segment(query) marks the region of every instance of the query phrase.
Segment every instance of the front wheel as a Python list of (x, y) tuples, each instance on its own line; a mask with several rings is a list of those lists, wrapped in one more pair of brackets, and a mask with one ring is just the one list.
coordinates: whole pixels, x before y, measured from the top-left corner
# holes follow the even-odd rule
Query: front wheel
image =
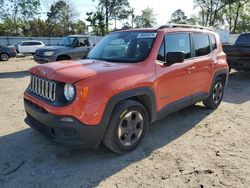
[(148, 116), (146, 111), (143, 105), (135, 101), (131, 100), (127, 100), (120, 103), (115, 107), (114, 111), (107, 129), (103, 140), (105, 145), (111, 150), (117, 153), (122, 154), (129, 152), (135, 149), (142, 141), (145, 135), (147, 129), (148, 123)]
[(4, 53), (0, 54), (0, 60), (3, 61), (8, 61), (9, 59), (9, 55), (7, 53)]
[(207, 99), (203, 101), (203, 104), (207, 107), (212, 109), (216, 109), (220, 104), (223, 98), (224, 90), (225, 83), (224, 82), (222, 78), (218, 77), (213, 84), (212, 89), (210, 92), (210, 93)]

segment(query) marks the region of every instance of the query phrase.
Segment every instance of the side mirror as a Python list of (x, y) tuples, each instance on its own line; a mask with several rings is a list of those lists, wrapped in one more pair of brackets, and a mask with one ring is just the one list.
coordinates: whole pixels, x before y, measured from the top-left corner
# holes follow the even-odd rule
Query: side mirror
[(184, 62), (185, 58), (185, 53), (181, 52), (168, 52), (166, 56), (166, 65), (171, 65), (176, 63), (180, 63)]

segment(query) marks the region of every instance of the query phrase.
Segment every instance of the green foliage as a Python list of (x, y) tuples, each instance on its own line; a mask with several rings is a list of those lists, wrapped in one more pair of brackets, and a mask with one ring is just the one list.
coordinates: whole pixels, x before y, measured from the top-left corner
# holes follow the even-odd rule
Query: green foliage
[(250, 9), (249, 11), (250, 4), (250, 0), (194, 0), (195, 9), (196, 8), (200, 9), (199, 10), (199, 16), (197, 20), (199, 24), (203, 25), (204, 26), (210, 26), (218, 28), (220, 28), (224, 25), (224, 28), (228, 28), (232, 33), (238, 33), (243, 32), (248, 30), (249, 32), (249, 21)]
[[(95, 13), (98, 15), (102, 15), (104, 17), (105, 29), (106, 32), (109, 31), (109, 25), (111, 20), (114, 20), (115, 22), (115, 28), (116, 26), (116, 21), (119, 20), (124, 20), (128, 18), (131, 13), (131, 9), (128, 0), (99, 0), (99, 4), (98, 7), (99, 7)], [(102, 27), (101, 25), (100, 27)]]
[[(40, 1), (38, 0), (1, 0), (0, 3), (0, 17), (2, 20), (6, 20), (10, 24), (9, 26), (11, 30), (11, 32), (12, 34), (14, 30), (14, 34), (18, 35), (21, 31), (22, 24), (32, 19), (37, 15), (38, 15), (38, 9), (40, 5)], [(11, 19), (11, 23), (10, 21)]]
[(47, 14), (47, 19), (43, 20), (37, 17), (40, 4), (40, 0), (10, 0), (8, 1), (4, 0), (0, 0), (0, 35), (13, 35), (36, 36), (63, 36), (71, 34), (81, 34), (87, 32), (86, 25), (83, 21), (79, 20), (75, 20), (75, 13), (68, 3), (64, 0), (60, 0), (51, 5), (50, 10)]
[(187, 15), (186, 17), (185, 12), (180, 9), (177, 10), (171, 14), (171, 19), (169, 23), (182, 24), (186, 24), (187, 22)]
[(88, 18), (86, 20), (91, 24), (88, 26), (92, 27), (92, 32), (96, 35), (102, 35), (102, 36), (106, 34), (109, 31), (107, 30), (106, 29), (104, 19), (104, 13), (102, 9), (100, 11), (100, 9), (95, 12), (91, 12), (87, 13)]
[(147, 8), (143, 10), (142, 9), (141, 15), (136, 16), (134, 20), (135, 23), (137, 28), (146, 28), (155, 27), (157, 23), (156, 20), (156, 14), (155, 16), (154, 11), (153, 9), (148, 7), (149, 8)]

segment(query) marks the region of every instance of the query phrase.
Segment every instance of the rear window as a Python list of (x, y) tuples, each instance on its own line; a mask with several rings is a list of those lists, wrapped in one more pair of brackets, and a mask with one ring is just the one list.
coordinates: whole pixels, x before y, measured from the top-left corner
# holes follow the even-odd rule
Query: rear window
[(246, 33), (248, 34), (243, 34), (239, 36), (236, 42), (236, 45), (239, 45), (250, 46), (250, 33)]
[(210, 53), (210, 49), (209, 36), (206, 34), (195, 33), (194, 36), (194, 40), (195, 52), (195, 56), (197, 57), (206, 55)]

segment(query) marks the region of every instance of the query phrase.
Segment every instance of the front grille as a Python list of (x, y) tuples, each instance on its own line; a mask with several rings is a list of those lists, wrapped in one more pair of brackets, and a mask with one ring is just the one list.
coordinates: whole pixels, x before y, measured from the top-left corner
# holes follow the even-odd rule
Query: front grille
[(32, 75), (31, 78), (29, 89), (32, 93), (37, 95), (43, 98), (53, 102), (56, 100), (56, 83), (52, 81), (45, 79), (37, 77)]

